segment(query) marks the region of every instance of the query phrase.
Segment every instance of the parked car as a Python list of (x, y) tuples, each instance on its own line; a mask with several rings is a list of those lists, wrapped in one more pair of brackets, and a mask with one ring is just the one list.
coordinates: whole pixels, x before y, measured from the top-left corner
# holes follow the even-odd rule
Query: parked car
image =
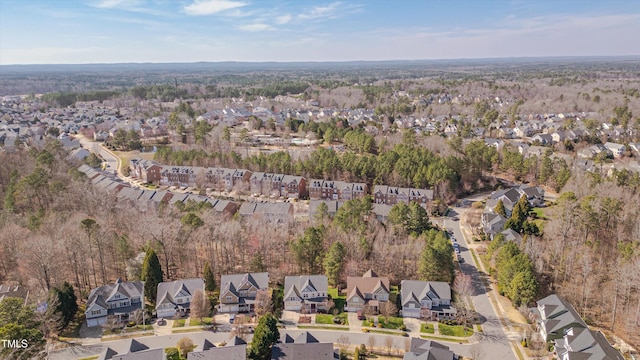
[(235, 314), (231, 314), (229, 318), (229, 323), (232, 324), (234, 323), (235, 318)]

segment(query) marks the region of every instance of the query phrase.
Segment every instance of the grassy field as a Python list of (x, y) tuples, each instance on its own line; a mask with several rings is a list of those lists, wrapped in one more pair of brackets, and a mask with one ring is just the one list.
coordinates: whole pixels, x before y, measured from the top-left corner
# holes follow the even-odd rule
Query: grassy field
[[(316, 324), (335, 324), (333, 321), (334, 316), (330, 314), (317, 314), (316, 317)], [(344, 325), (348, 325), (349, 324), (348, 319), (348, 313), (341, 313), (336, 316), (339, 318), (344, 321)]]
[(190, 322), (190, 326), (210, 325), (214, 324), (213, 323), (213, 319), (210, 317), (204, 317), (201, 322), (199, 320), (195, 318), (191, 318)]
[(434, 325), (429, 323), (425, 324), (421, 324), (420, 332), (422, 333), (426, 333), (435, 334), (435, 332)]
[[(382, 324), (382, 328), (389, 329), (398, 329), (404, 325), (403, 318), (393, 317), (389, 317), (379, 316), (378, 318), (379, 324)], [(368, 326), (370, 327), (374, 326), (373, 322), (373, 318), (369, 318), (363, 322), (363, 326)]]
[(171, 327), (175, 328), (180, 327), (184, 327), (185, 325), (185, 319), (178, 319), (173, 322), (173, 326)]
[(473, 335), (473, 330), (466, 329), (461, 325), (455, 325), (453, 326), (440, 323), (438, 324), (439, 334), (446, 336), (467, 337)]

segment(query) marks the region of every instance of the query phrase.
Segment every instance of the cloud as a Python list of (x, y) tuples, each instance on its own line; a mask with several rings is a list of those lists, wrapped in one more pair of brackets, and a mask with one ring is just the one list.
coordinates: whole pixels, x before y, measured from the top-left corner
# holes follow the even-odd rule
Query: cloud
[(270, 25), (262, 23), (253, 23), (255, 24), (251, 24), (241, 25), (237, 27), (243, 31), (254, 32), (274, 30), (276, 29)]
[(298, 15), (298, 18), (303, 19), (309, 19), (328, 18), (335, 17), (338, 9), (342, 2), (334, 2), (324, 6), (319, 6), (313, 7), (309, 13), (303, 14)]
[(286, 15), (282, 15), (275, 18), (275, 22), (280, 25), (283, 25), (289, 23), (292, 19), (293, 18), (291, 14), (284, 14)]
[(249, 4), (243, 1), (225, 0), (195, 0), (191, 5), (185, 6), (183, 10), (186, 14), (191, 15), (211, 15), (226, 11), (243, 7)]
[(102, 0), (89, 5), (97, 8), (119, 10), (161, 16), (170, 16), (171, 14), (149, 7), (143, 6), (146, 5), (145, 0)]

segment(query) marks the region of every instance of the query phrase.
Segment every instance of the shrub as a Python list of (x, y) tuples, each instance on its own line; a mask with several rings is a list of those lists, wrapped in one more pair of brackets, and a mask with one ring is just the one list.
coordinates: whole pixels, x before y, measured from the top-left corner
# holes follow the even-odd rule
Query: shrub
[(368, 330), (370, 329), (365, 328), (362, 328), (362, 332), (367, 333), (371, 332)]

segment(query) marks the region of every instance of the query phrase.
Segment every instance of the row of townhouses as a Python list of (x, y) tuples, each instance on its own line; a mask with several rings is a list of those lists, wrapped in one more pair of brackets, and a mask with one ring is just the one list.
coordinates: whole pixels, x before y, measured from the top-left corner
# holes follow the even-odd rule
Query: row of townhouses
[(562, 360), (582, 359), (597, 360), (623, 360), (624, 358), (619, 352), (612, 347), (601, 332), (590, 330), (570, 302), (554, 294), (537, 301), (536, 312), (538, 316), (538, 325), (540, 333), (544, 340), (548, 342), (553, 342), (555, 355)]

